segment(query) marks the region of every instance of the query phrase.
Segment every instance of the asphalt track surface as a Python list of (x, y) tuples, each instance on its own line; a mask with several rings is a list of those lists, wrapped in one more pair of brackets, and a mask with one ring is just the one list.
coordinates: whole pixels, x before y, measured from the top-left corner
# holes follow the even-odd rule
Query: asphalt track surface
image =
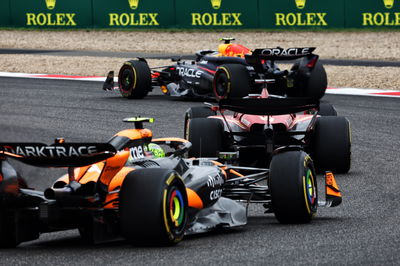
[[(128, 264), (143, 265), (311, 265), (319, 264), (334, 265), (400, 265), (400, 158), (399, 154), (400, 138), (400, 99), (380, 97), (364, 97), (329, 95), (325, 98), (335, 105), (339, 114), (345, 116), (351, 121), (353, 141), (353, 163), (349, 174), (336, 176), (343, 193), (343, 204), (335, 209), (320, 209), (317, 216), (311, 224), (299, 225), (279, 225), (272, 214), (263, 214), (261, 206), (251, 206), (247, 226), (239, 230), (220, 231), (186, 238), (175, 247), (134, 247), (122, 241), (94, 246), (82, 243), (76, 230), (42, 235), (40, 239), (22, 244), (16, 249), (0, 250), (1, 265), (124, 265)], [(130, 126), (121, 122), (121, 118), (138, 115), (155, 117), (156, 122), (149, 125), (155, 136), (183, 136), (183, 113), (189, 107), (203, 103), (169, 99), (156, 90), (143, 100), (125, 100), (117, 93), (107, 93), (101, 90), (101, 83), (93, 82), (8, 78), (0, 78), (0, 142), (35, 141), (50, 143), (57, 137), (65, 137), (67, 141), (106, 141), (116, 132)], [(41, 169), (18, 164), (17, 168), (28, 181), (30, 186), (44, 190), (63, 170)]]
[[(184, 54), (152, 53), (130, 52), (110, 52), (104, 51), (60, 50), (31, 49), (19, 49), (5, 48), (0, 50), (0, 54), (33, 54), (42, 55), (65, 56), (82, 56), (105, 57), (118, 57), (127, 59), (141, 57), (149, 59), (172, 59), (195, 60), (195, 54)], [(320, 62), (325, 65), (348, 66), (362, 66), (385, 67), (400, 67), (400, 61), (390, 61), (368, 60), (356, 60), (334, 59), (319, 59)]]

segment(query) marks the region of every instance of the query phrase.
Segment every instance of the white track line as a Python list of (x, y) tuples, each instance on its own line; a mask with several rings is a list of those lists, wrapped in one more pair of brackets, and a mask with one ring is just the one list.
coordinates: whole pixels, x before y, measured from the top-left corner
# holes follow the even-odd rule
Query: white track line
[[(400, 97), (400, 91), (392, 90), (367, 89), (356, 88), (328, 88), (326, 93), (330, 94), (349, 95), (375, 96), (386, 97)], [(105, 77), (93, 76), (83, 76), (61, 75), (37, 74), (20, 73), (4, 72), (0, 72), (0, 77), (7, 77), (28, 78), (45, 79), (68, 80), (91, 81), (105, 81)], [(118, 78), (114, 78), (115, 82), (117, 82)]]

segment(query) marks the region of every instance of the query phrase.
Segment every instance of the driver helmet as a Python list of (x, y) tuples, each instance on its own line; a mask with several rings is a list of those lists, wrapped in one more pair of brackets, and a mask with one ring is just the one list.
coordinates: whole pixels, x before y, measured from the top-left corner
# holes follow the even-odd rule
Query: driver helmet
[(145, 152), (146, 156), (150, 156), (154, 158), (161, 158), (165, 157), (165, 153), (163, 149), (158, 145), (154, 143), (150, 143), (147, 145), (145, 145)]

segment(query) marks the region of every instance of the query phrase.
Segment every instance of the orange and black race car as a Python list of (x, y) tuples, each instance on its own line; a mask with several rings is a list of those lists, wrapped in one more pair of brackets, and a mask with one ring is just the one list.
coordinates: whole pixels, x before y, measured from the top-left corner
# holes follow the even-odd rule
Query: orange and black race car
[[(252, 50), (242, 45), (231, 42), (234, 38), (223, 38), (224, 43), (220, 44), (217, 50), (203, 50), (196, 52), (194, 60), (189, 61), (173, 60), (177, 62), (168, 66), (154, 67), (150, 68), (147, 62), (143, 57), (125, 62), (118, 72), (118, 88), (123, 97), (134, 99), (144, 98), (154, 87), (160, 88), (164, 95), (176, 97), (199, 98), (214, 98), (215, 83), (232, 81), (232, 86), (242, 88), (242, 90), (234, 90), (235, 96), (246, 95), (251, 91), (257, 91), (260, 87), (255, 80), (273, 78), (277, 81), (270, 88), (274, 87), (275, 93), (297, 96), (304, 96), (321, 97), (320, 87), (326, 86), (326, 74), (322, 64), (318, 62), (319, 56), (312, 52), (316, 49), (312, 47), (283, 49), (279, 47)], [(297, 60), (289, 70), (280, 70), (275, 60)], [(114, 72), (110, 71), (103, 86), (103, 90), (114, 90)]]
[[(123, 121), (135, 123), (135, 129), (126, 129), (115, 134), (107, 143), (69, 143), (60, 138), (50, 145), (39, 143), (0, 143), (0, 247), (14, 247), (22, 242), (36, 239), (43, 233), (78, 228), (83, 239), (96, 243), (124, 238), (132, 244), (175, 244), (182, 240), (184, 235), (205, 232), (218, 227), (233, 227), (246, 225), (247, 219), (246, 207), (251, 203), (262, 203), (267, 212), (273, 212), (280, 223), (300, 223), (309, 222), (315, 214), (318, 206), (332, 207), (341, 203), (341, 195), (332, 173), (326, 174), (326, 201), (318, 201), (318, 195), (316, 177), (312, 161), (308, 155), (300, 151), (288, 151), (274, 156), (269, 169), (232, 166), (226, 163), (217, 162), (210, 158), (184, 158), (184, 154), (190, 149), (191, 143), (183, 139), (175, 138), (152, 139), (152, 132), (148, 129), (143, 128), (143, 123), (153, 121), (146, 118), (130, 118)], [(67, 167), (67, 173), (42, 192), (30, 188), (9, 162), (8, 157), (39, 167)]]

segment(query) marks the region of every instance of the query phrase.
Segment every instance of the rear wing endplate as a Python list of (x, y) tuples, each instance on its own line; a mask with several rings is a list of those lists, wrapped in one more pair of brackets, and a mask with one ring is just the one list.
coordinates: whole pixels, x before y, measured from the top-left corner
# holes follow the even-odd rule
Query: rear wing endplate
[(16, 159), (24, 163), (40, 167), (80, 167), (90, 165), (107, 159), (113, 156), (117, 153), (115, 147), (108, 143), (57, 143), (49, 145), (41, 143), (0, 143), (0, 156), (5, 156)]

